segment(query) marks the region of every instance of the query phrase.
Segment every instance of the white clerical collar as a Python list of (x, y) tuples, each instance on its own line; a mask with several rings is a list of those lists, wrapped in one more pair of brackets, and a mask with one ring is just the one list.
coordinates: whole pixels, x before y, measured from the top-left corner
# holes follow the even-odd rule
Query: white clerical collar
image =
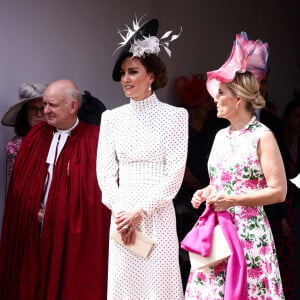
[(78, 125), (79, 121), (78, 117), (77, 117), (75, 122), (73, 126), (70, 128), (65, 130), (57, 129), (56, 127), (56, 131), (63, 134), (63, 133), (67, 133), (68, 134)]
[(57, 130), (57, 131), (53, 133), (53, 136), (48, 154), (46, 162), (53, 165), (55, 164), (67, 140), (67, 139), (70, 135), (72, 130), (77, 126), (79, 122), (78, 118), (77, 117), (76, 121), (72, 127), (66, 130), (55, 129)]

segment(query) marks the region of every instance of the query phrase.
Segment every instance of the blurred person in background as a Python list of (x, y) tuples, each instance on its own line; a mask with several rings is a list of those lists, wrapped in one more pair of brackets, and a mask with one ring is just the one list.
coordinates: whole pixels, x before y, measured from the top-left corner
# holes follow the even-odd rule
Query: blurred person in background
[(1, 121), (2, 125), (14, 127), (15, 132), (16, 136), (11, 139), (6, 146), (7, 172), (7, 181), (6, 186), (8, 186), (8, 181), (10, 177), (17, 154), (23, 139), (27, 134), (32, 127), (37, 124), (41, 122), (45, 122), (45, 119), (43, 111), (44, 107), (42, 99), (43, 99), (43, 95), (47, 85), (42, 83), (37, 83), (29, 84), (25, 83), (20, 85), (19, 90), (19, 99), (18, 103), (10, 107), (3, 117)]

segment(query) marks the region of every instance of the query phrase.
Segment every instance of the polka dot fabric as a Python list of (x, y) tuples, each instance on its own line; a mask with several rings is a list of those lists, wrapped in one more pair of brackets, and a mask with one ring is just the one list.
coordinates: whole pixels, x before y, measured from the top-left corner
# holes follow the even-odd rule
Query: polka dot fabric
[(176, 231), (176, 222), (174, 209), (172, 201), (179, 189), (183, 178), (187, 152), (188, 126), (188, 115), (186, 110), (163, 103), (153, 94), (148, 98), (141, 101), (135, 101), (131, 99), (129, 104), (103, 113), (102, 118), (99, 140), (97, 163), (97, 174), (102, 194), (102, 202), (112, 210), (111, 233), (115, 228), (115, 216), (119, 211), (142, 207), (147, 213), (137, 229), (155, 240), (156, 244), (148, 258), (140, 258), (123, 247), (110, 239), (108, 286), (108, 300), (120, 299), (134, 299), (169, 300), (183, 299), (183, 295), (178, 258), (178, 241)]

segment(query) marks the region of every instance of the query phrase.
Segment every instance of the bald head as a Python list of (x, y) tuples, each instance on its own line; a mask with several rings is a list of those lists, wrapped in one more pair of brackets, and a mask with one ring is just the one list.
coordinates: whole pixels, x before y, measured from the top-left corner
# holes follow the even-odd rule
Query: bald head
[(44, 104), (44, 113), (48, 124), (63, 130), (71, 128), (75, 122), (77, 118), (77, 112), (81, 104), (82, 99), (81, 94), (79, 90), (75, 84), (71, 81), (66, 79), (61, 79), (50, 84), (45, 91), (43, 100)]
[(49, 93), (54, 93), (61, 98), (69, 103), (71, 103), (72, 100), (76, 100), (78, 103), (78, 108), (79, 108), (82, 102), (82, 97), (80, 92), (77, 86), (70, 80), (65, 79), (61, 79), (50, 84), (46, 89), (44, 94)]

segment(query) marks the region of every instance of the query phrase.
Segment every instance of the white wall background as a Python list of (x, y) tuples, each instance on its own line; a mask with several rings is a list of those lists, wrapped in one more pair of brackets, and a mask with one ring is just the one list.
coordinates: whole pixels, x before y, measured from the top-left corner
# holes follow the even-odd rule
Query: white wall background
[[(111, 0), (106, 2), (97, 0), (13, 0), (7, 1), (1, 0), (0, 5), (0, 114), (1, 118), (8, 108), (18, 100), (18, 88), (21, 83), (30, 83), (39, 82), (50, 83), (61, 78), (67, 78), (73, 80), (81, 90), (88, 90), (97, 97), (110, 109), (127, 102), (118, 83), (112, 82), (111, 73), (115, 58), (111, 56), (120, 39), (116, 31), (123, 28), (125, 23), (130, 24), (135, 15), (140, 16), (147, 14), (146, 19), (158, 18), (160, 22), (159, 37), (168, 29), (173, 29), (177, 32), (182, 25), (183, 29), (182, 36), (171, 45), (172, 58), (168, 59), (166, 55), (161, 54), (169, 69), (169, 82), (166, 88), (158, 92), (162, 101), (178, 104), (178, 100), (173, 91), (173, 84), (176, 77), (216, 69), (224, 62), (231, 50), (236, 32), (246, 31), (250, 39), (260, 39), (269, 43), (271, 50), (269, 62), (271, 69), (269, 84), (269, 99), (276, 103), (280, 113), (288, 101), (292, 99), (294, 90), (300, 79), (299, 69), (300, 57), (299, 1), (295, 0), (276, 1), (268, 0), (232, 0), (228, 1), (214, 0), (205, 1), (201, 0), (172, 1), (168, 0), (139, 1), (135, 0)], [(13, 128), (0, 126), (0, 225), (3, 212), (5, 197), (4, 189), (5, 177), (5, 145), (13, 135)]]

